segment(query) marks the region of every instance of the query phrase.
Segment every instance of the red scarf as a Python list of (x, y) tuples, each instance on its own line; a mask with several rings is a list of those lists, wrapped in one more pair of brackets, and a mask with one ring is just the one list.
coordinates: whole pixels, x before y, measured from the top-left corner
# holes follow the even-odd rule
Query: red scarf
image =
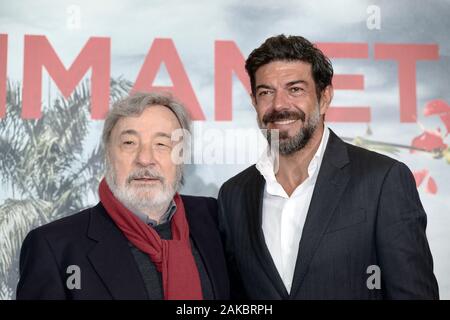
[(115, 198), (104, 178), (99, 185), (99, 194), (101, 202), (110, 216), (129, 241), (139, 249), (148, 254), (151, 260), (155, 265), (158, 271), (162, 273), (164, 299), (169, 300), (202, 300), (202, 293), (200, 279), (197, 267), (192, 254), (189, 237), (189, 227), (186, 219), (184, 207), (181, 197), (178, 193), (173, 197), (176, 205), (176, 211), (171, 220), (172, 240), (167, 240), (161, 239), (157, 232), (151, 227), (147, 225), (123, 205)]

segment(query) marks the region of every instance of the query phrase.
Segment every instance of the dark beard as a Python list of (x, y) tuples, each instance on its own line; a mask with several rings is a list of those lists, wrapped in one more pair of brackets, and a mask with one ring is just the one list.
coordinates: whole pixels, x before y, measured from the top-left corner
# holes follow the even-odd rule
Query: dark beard
[(279, 153), (284, 156), (292, 154), (302, 149), (307, 145), (316, 129), (317, 125), (313, 126), (307, 126), (301, 129), (294, 137), (288, 138), (286, 132), (280, 132), (279, 149)]
[(277, 140), (272, 140), (272, 130), (267, 130), (267, 139), (270, 147), (272, 148), (273, 142), (277, 141), (279, 153), (284, 156), (290, 155), (302, 149), (307, 145), (317, 128), (320, 120), (320, 115), (316, 118), (311, 118), (306, 122), (304, 122), (304, 127), (300, 129), (298, 133), (294, 136), (289, 138), (287, 132), (279, 132), (278, 140), (275, 135), (273, 138)]
[(301, 119), (304, 123), (306, 118), (306, 114), (301, 110), (297, 110), (297, 112), (290, 111), (284, 110), (286, 111), (273, 111), (264, 115), (262, 119), (262, 123), (266, 126), (267, 126), (269, 122), (281, 121), (286, 120), (296, 120)]

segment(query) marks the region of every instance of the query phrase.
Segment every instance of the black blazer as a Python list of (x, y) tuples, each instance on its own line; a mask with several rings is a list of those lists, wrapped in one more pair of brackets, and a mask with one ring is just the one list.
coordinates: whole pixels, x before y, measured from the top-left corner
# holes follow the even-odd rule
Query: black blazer
[[(30, 232), (23, 243), (20, 260), (20, 279), (17, 289), (17, 299), (147, 299), (147, 294), (142, 277), (130, 250), (127, 240), (100, 203), (94, 207), (38, 228)], [(182, 196), (190, 231), (190, 237), (197, 247), (211, 281), (215, 299), (227, 299), (229, 295), (229, 284), (222, 244), (217, 224), (217, 204), (215, 199), (202, 197)], [(67, 290), (66, 280), (74, 272), (66, 273), (69, 265), (78, 265), (81, 271), (81, 289)]]
[[(427, 218), (419, 198), (413, 176), (406, 165), (388, 157), (345, 143), (331, 132), (315, 187), (301, 238), (291, 292), (287, 292), (266, 246), (261, 225), (262, 204), (265, 180), (254, 165), (225, 182), (219, 193), (219, 223), (225, 244), (232, 284), (232, 296), (236, 298), (265, 299), (438, 299), (438, 287), (433, 271), (433, 263), (425, 232)], [(367, 281), (374, 272), (367, 268), (372, 265), (379, 266), (381, 273), (381, 289), (368, 289)]]

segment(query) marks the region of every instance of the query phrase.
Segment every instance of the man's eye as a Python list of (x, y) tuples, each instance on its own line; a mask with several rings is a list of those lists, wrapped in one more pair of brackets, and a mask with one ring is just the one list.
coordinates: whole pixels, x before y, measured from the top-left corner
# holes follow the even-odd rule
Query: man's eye
[(263, 90), (259, 92), (258, 95), (259, 96), (263, 96), (269, 94), (269, 90)]
[(296, 93), (304, 90), (302, 89), (304, 88), (297, 87), (292, 87), (288, 89), (291, 91), (289, 92)]
[(157, 143), (156, 146), (157, 148), (164, 149), (170, 148), (171, 147), (167, 144), (163, 143)]
[(134, 143), (134, 141), (124, 141), (123, 144), (126, 145), (133, 145)]

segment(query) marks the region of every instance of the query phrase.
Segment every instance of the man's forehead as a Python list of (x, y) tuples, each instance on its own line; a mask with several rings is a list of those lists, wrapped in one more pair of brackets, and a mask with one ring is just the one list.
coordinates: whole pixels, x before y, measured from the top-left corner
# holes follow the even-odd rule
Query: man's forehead
[(311, 64), (306, 62), (300, 61), (274, 61), (260, 67), (256, 72), (256, 78), (274, 77), (282, 75), (286, 76), (293, 75), (301, 75), (308, 78), (312, 75), (311, 70)]
[(140, 115), (123, 117), (118, 120), (113, 129), (118, 134), (133, 134), (137, 135), (142, 134), (149, 135), (170, 135), (175, 130), (181, 127), (175, 115), (168, 108), (164, 107), (159, 108), (153, 106), (146, 109)]
[[(117, 133), (121, 136), (127, 135), (131, 135), (140, 136), (142, 133), (136, 130), (132, 129), (126, 129), (126, 128)], [(156, 131), (151, 133), (153, 134), (151, 135), (158, 137), (162, 137), (171, 138), (171, 133), (163, 131)], [(145, 132), (144, 133), (145, 135)]]

